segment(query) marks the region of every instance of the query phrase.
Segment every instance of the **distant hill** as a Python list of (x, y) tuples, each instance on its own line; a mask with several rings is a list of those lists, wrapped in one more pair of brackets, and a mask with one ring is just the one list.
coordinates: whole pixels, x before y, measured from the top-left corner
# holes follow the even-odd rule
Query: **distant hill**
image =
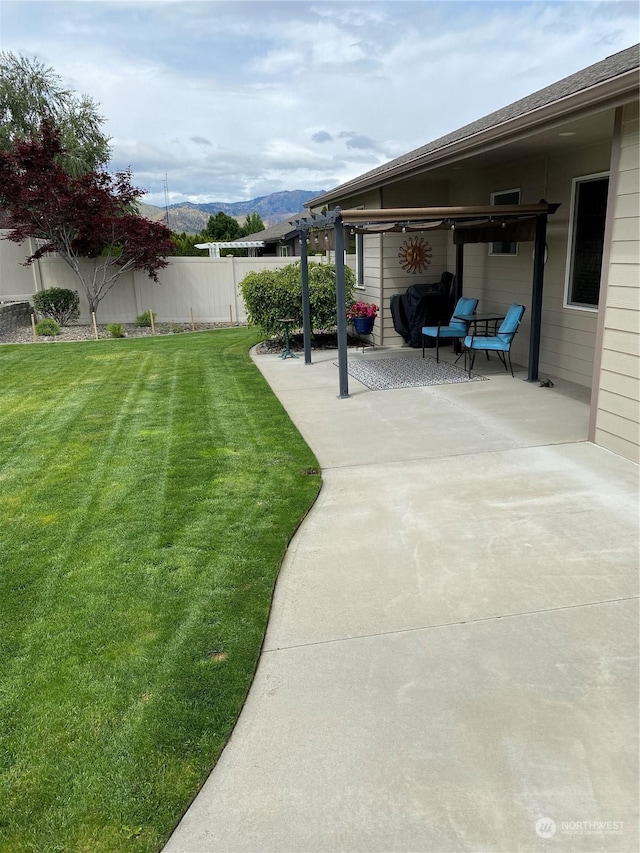
[[(169, 209), (169, 226), (174, 232), (181, 233), (196, 234), (203, 230), (208, 221), (210, 214), (204, 212), (190, 207), (181, 207), (179, 206)], [(166, 222), (167, 214), (165, 208), (158, 207), (142, 203), (138, 203), (138, 207), (141, 215), (150, 220)]]
[[(289, 217), (297, 216), (307, 200), (322, 194), (324, 190), (296, 190), (274, 193), (247, 201), (233, 202), (214, 202), (202, 204), (195, 204), (187, 202), (170, 205), (168, 210), (169, 218), (169, 226), (174, 232), (198, 233), (205, 227), (210, 216), (220, 211), (235, 218), (242, 223), (248, 214), (255, 212), (261, 216), (266, 226), (285, 220)], [(165, 208), (139, 203), (140, 214), (154, 221), (166, 221), (167, 215)]]

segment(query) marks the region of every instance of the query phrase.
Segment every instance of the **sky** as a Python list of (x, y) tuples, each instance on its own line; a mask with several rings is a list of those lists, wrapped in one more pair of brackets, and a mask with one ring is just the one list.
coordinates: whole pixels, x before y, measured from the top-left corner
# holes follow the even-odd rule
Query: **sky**
[(144, 202), (161, 206), (168, 203), (248, 200), (282, 190), (327, 190), (640, 41), (638, 3), (613, 0), (524, 0), (517, 2), (438, 0), (291, 0), (275, 1), (147, 0), (0, 0), (0, 49), (37, 58), (55, 70), (66, 86), (97, 101), (113, 149), (109, 170), (132, 169), (134, 185), (145, 190)]

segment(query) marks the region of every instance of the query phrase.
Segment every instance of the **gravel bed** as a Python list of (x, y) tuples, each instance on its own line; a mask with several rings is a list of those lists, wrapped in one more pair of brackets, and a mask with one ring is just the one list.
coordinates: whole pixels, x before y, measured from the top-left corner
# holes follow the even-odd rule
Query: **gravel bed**
[[(54, 337), (38, 336), (34, 339), (31, 325), (17, 328), (0, 336), (0, 344), (52, 344), (56, 342), (75, 342), (95, 340), (93, 327), (89, 325), (73, 325), (61, 328), (60, 334)], [(156, 323), (155, 328), (155, 336), (182, 333), (188, 333), (223, 328), (239, 327), (244, 324), (218, 323), (195, 323), (193, 330), (190, 323)], [(335, 333), (317, 333), (312, 336), (312, 350), (337, 349), (337, 337)], [(256, 350), (257, 354), (266, 354), (281, 353), (284, 349), (284, 341), (278, 338), (270, 338), (257, 345)], [(139, 327), (134, 324), (123, 324), (123, 337), (130, 338), (151, 337), (152, 333), (150, 327)], [(290, 336), (290, 349), (295, 352), (302, 352), (305, 346), (302, 333), (295, 333)], [(98, 339), (112, 339), (112, 336), (105, 326), (98, 324)], [(348, 335), (348, 347), (361, 347), (368, 342)]]
[[(24, 344), (86, 341), (95, 339), (92, 325), (73, 325), (61, 328), (60, 334), (55, 337), (38, 336), (34, 339), (31, 325), (17, 328), (0, 336), (0, 344)], [(193, 330), (190, 323), (157, 323), (155, 327), (155, 336), (195, 331), (203, 331), (220, 328), (236, 327), (242, 324), (220, 323), (195, 323)], [(131, 338), (150, 337), (153, 333), (149, 327), (139, 327), (134, 324), (122, 324), (124, 337)], [(98, 339), (111, 339), (112, 336), (105, 326), (98, 324)]]

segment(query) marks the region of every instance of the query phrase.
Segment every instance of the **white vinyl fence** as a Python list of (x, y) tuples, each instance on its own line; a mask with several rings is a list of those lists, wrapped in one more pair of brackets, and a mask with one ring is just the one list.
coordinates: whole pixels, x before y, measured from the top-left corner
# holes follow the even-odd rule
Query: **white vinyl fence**
[[(167, 268), (160, 271), (158, 285), (143, 272), (125, 273), (99, 305), (97, 320), (100, 324), (115, 322), (131, 322), (144, 311), (151, 310), (157, 315), (158, 322), (190, 322), (192, 317), (195, 322), (223, 322), (246, 323), (246, 312), (238, 285), (249, 272), (267, 269), (277, 269), (296, 261), (293, 257), (266, 257), (262, 258), (236, 257), (211, 258), (206, 257), (174, 257)], [(0, 238), (0, 301), (31, 300), (34, 292), (53, 287), (67, 288), (79, 292), (81, 308), (81, 323), (90, 323), (88, 304), (78, 279), (62, 258), (54, 256), (44, 258), (27, 268), (21, 265), (32, 250), (29, 242), (21, 245)], [(330, 262), (326, 256), (313, 256), (310, 261), (324, 263)], [(353, 268), (354, 260), (349, 256), (348, 262)], [(0, 231), (0, 237), (9, 232)]]

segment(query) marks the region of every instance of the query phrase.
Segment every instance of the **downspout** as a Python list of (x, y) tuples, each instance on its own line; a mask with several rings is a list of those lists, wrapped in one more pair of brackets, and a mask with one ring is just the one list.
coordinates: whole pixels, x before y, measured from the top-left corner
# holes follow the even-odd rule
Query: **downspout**
[(609, 178), (603, 247), (603, 252), (598, 314), (595, 339), (594, 360), (591, 388), (590, 412), (588, 430), (588, 438), (590, 442), (596, 443), (596, 432), (604, 335), (611, 250), (615, 205), (617, 192), (622, 133), (623, 107), (617, 107), (615, 114), (609, 172)]

